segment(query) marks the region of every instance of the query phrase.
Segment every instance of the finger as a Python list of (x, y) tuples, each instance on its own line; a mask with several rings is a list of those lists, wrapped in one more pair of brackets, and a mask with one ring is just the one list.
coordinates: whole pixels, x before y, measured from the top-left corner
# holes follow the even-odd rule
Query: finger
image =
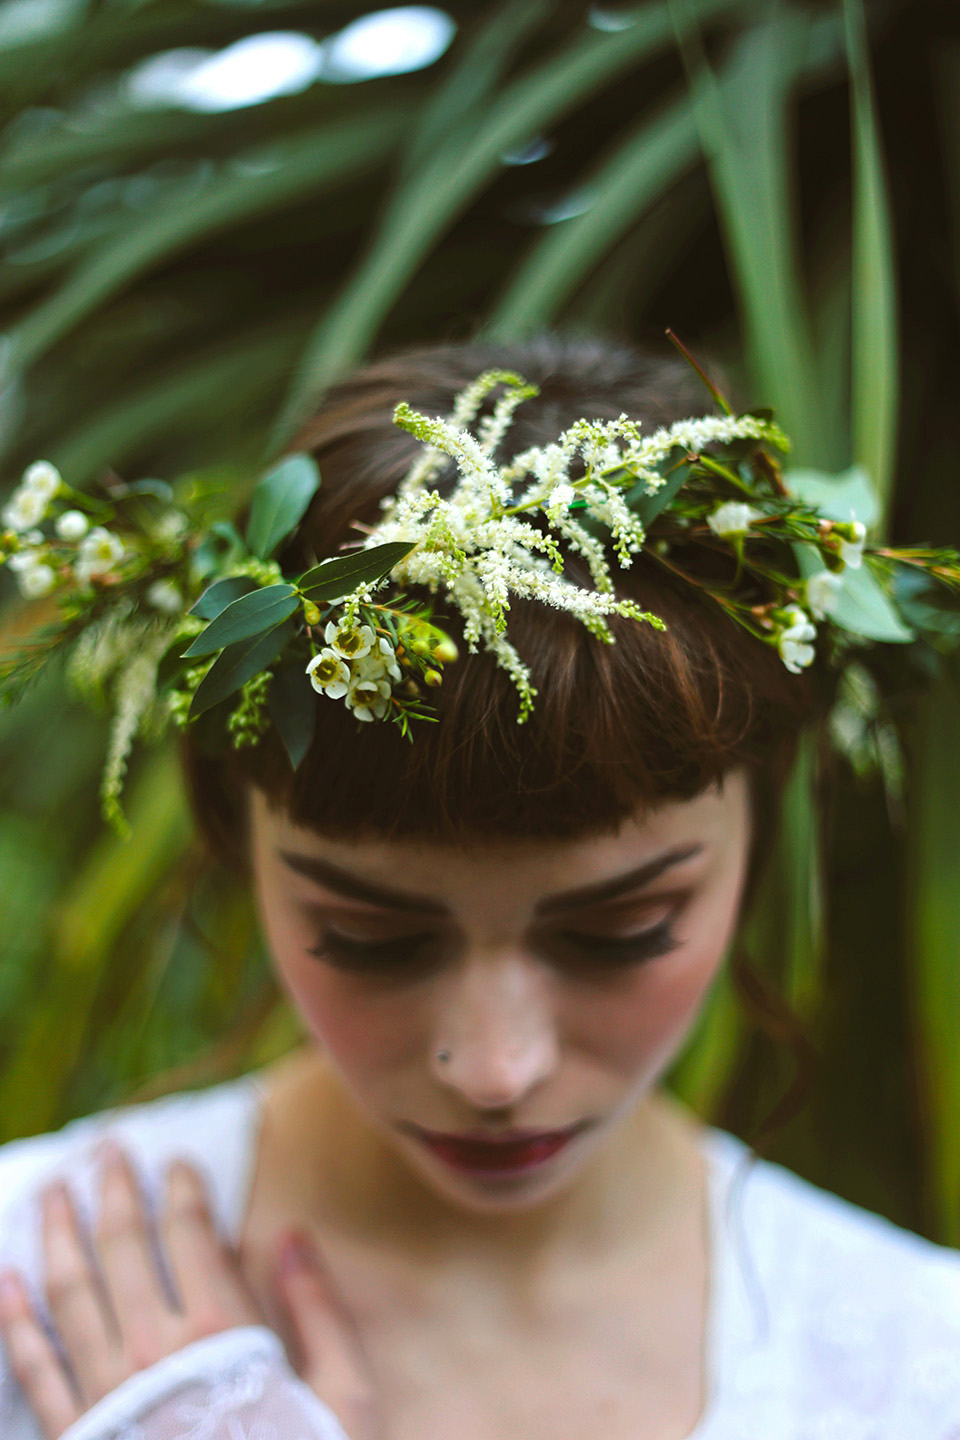
[(101, 1204), (96, 1233), (96, 1245), (107, 1291), (124, 1351), (132, 1369), (145, 1368), (166, 1352), (169, 1333), (175, 1322), (175, 1314), (163, 1287), (155, 1256), (143, 1195), (129, 1159), (119, 1145), (108, 1141), (102, 1148)]
[(169, 1264), (181, 1300), (182, 1312), (191, 1333), (196, 1338), (205, 1333), (213, 1333), (233, 1325), (259, 1323), (261, 1316), (243, 1280), (237, 1265), (218, 1235), (203, 1180), (193, 1167), (181, 1160), (171, 1166), (168, 1176), (166, 1205), (162, 1227)]
[(49, 1309), (87, 1406), (113, 1388), (124, 1376), (121, 1364), (116, 1331), (108, 1301), (92, 1268), (69, 1191), (65, 1184), (56, 1183), (45, 1192), (42, 1200), (45, 1273), (45, 1292)]
[(301, 1360), (301, 1375), (314, 1391), (337, 1413), (349, 1434), (360, 1433), (365, 1429), (371, 1398), (369, 1374), (356, 1329), (329, 1275), (309, 1237), (299, 1231), (287, 1236), (280, 1255), (279, 1289), (288, 1310)]
[(0, 1275), (0, 1332), (11, 1370), (19, 1383), (48, 1440), (56, 1440), (78, 1417), (81, 1411), (72, 1387), (48, 1337), (37, 1319), (23, 1281), (15, 1272), (9, 1271)]

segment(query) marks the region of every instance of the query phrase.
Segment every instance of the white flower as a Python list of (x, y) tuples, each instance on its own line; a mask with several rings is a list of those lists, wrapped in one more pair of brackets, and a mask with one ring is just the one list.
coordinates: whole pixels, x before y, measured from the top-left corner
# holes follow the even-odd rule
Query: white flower
[(786, 622), (777, 634), (777, 647), (784, 664), (791, 673), (799, 673), (814, 662), (816, 651), (811, 643), (816, 637), (816, 629), (804, 611), (799, 606), (789, 606), (784, 615)]
[(346, 694), (345, 703), (353, 712), (357, 719), (364, 721), (382, 719), (386, 712), (391, 694), (391, 687), (387, 681), (373, 678), (358, 677), (353, 679)]
[(354, 665), (354, 672), (359, 678), (380, 680), (388, 676), (394, 681), (399, 682), (402, 678), (402, 672), (397, 662), (394, 648), (390, 641), (384, 637), (380, 637), (377, 648), (361, 659)]
[(840, 576), (826, 569), (822, 569), (807, 578), (805, 586), (805, 599), (811, 613), (816, 620), (823, 620), (828, 616), (842, 588), (842, 581)]
[(745, 535), (753, 521), (761, 517), (763, 512), (743, 502), (731, 501), (723, 503), (707, 517), (707, 525), (719, 538)]
[(861, 521), (851, 520), (848, 524), (836, 525), (834, 529), (838, 536), (840, 547), (840, 556), (846, 566), (852, 569), (860, 568), (866, 534), (866, 527)]
[(335, 621), (329, 621), (325, 627), (324, 636), (326, 642), (337, 654), (350, 661), (364, 658), (372, 649), (376, 638), (374, 630), (366, 625), (355, 626), (339, 624)]
[(80, 541), (78, 557), (75, 567), (76, 578), (80, 584), (86, 584), (92, 578), (107, 574), (123, 558), (125, 551), (122, 541), (115, 535), (104, 527), (95, 527)]
[(38, 461), (29, 466), (22, 477), (21, 488), (42, 498), (46, 505), (57, 494), (62, 484), (62, 479), (58, 470), (49, 461)]
[(62, 513), (57, 519), (54, 526), (55, 532), (60, 539), (69, 542), (77, 542), (85, 536), (90, 527), (88, 517), (82, 512), (76, 509), (71, 509)]
[(548, 507), (550, 511), (566, 510), (576, 497), (576, 492), (570, 483), (561, 483), (556, 485), (548, 498)]
[(49, 502), (40, 494), (20, 486), (13, 494), (0, 513), (5, 526), (18, 533), (27, 531), (40, 524), (45, 517)]
[(346, 695), (351, 676), (350, 668), (332, 648), (325, 647), (310, 661), (306, 668), (312, 686), (318, 693), (322, 693), (333, 699), (339, 699)]
[(189, 526), (188, 517), (180, 511), (172, 510), (160, 518), (152, 529), (153, 538), (162, 543), (169, 543), (177, 540), (185, 533)]
[(33, 599), (41, 598), (49, 594), (54, 587), (56, 579), (55, 573), (52, 567), (44, 563), (36, 562), (21, 569), (18, 578), (18, 583), (21, 594), (26, 598)]
[(181, 612), (184, 603), (182, 594), (178, 586), (171, 579), (161, 579), (152, 583), (145, 593), (145, 598), (148, 604), (163, 613), (172, 615)]

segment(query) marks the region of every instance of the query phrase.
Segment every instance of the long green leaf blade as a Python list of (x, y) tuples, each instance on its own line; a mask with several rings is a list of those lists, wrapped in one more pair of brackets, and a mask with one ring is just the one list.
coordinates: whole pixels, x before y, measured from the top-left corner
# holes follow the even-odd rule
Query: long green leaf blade
[(320, 484), (320, 472), (311, 455), (297, 454), (286, 457), (265, 476), (254, 489), (246, 535), (246, 544), (253, 554), (263, 560), (269, 559), (298, 526)]
[(296, 590), (290, 584), (277, 584), (257, 589), (234, 600), (213, 619), (183, 654), (183, 658), (203, 657), (273, 629), (294, 614), (300, 602)]
[(390, 542), (356, 554), (323, 562), (305, 574), (299, 581), (299, 588), (306, 598), (318, 604), (333, 602), (349, 594), (359, 586), (374, 583), (384, 578), (414, 548), (411, 542)]
[(890, 503), (896, 447), (898, 379), (898, 331), (893, 226), (868, 57), (866, 22), (862, 0), (844, 0), (844, 22), (851, 81), (851, 119), (853, 158), (852, 397), (853, 458), (871, 475), (887, 509)]
[(195, 719), (239, 690), (245, 683), (272, 663), (280, 654), (295, 632), (292, 624), (289, 620), (264, 634), (259, 634), (230, 646), (219, 655), (198, 687), (190, 707), (189, 718)]

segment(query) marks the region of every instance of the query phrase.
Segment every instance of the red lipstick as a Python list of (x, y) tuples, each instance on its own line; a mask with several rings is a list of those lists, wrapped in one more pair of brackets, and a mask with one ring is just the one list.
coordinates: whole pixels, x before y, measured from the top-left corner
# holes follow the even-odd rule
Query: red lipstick
[(548, 1162), (569, 1144), (585, 1127), (581, 1122), (563, 1129), (541, 1132), (510, 1132), (495, 1139), (487, 1135), (464, 1133), (452, 1134), (422, 1130), (418, 1127), (408, 1127), (417, 1139), (448, 1166), (462, 1172), (493, 1178), (511, 1178), (532, 1172)]

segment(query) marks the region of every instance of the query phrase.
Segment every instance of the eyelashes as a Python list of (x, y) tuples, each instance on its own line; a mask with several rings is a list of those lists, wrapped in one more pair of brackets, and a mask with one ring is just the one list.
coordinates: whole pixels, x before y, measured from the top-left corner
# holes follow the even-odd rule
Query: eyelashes
[[(427, 975), (440, 968), (449, 956), (449, 947), (440, 936), (430, 933), (415, 933), (381, 941), (360, 940), (327, 927), (308, 953), (342, 971), (361, 975), (402, 978), (406, 979)], [(562, 970), (568, 970), (582, 976), (625, 969), (651, 961), (669, 953), (682, 943), (673, 931), (674, 916), (670, 915), (656, 925), (634, 935), (622, 937), (591, 935), (573, 931), (558, 932), (549, 943), (544, 942), (538, 948), (543, 957)]]

